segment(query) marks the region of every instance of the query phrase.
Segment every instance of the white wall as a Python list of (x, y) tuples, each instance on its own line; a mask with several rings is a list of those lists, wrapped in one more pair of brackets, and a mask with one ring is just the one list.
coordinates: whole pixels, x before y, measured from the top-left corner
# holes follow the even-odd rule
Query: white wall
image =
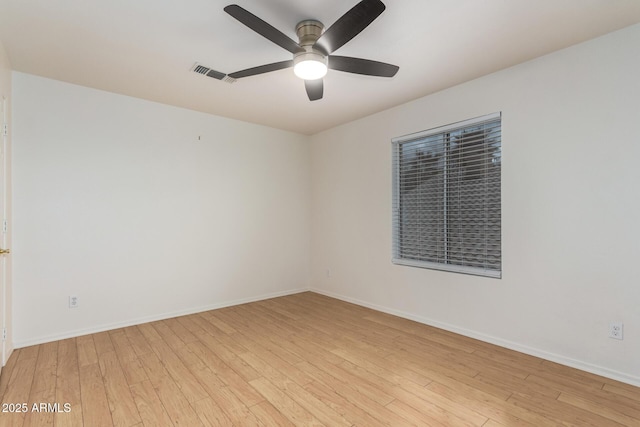
[[(640, 385), (640, 279), (637, 266), (640, 255), (640, 200), (638, 196), (640, 145), (638, 136), (640, 88), (640, 24), (313, 136), (312, 141), (312, 286), (314, 290), (619, 379)], [(503, 113), (503, 166), (502, 189), (503, 279), (499, 280), (392, 265), (391, 260), (391, 138), (498, 111)], [(624, 341), (608, 339), (608, 323), (613, 320), (624, 321)]]
[[(15, 72), (13, 76), (14, 170), (14, 330), (16, 347), (68, 336), (307, 289), (309, 284), (310, 184), (308, 137)], [(68, 309), (68, 295), (78, 295), (80, 307)]]

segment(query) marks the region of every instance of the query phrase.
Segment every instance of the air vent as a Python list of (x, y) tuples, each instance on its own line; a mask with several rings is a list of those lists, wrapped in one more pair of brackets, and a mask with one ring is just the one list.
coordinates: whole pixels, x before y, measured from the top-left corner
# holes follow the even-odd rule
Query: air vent
[(209, 67), (202, 65), (198, 63), (195, 63), (191, 70), (196, 73), (199, 74), (229, 83), (233, 83), (237, 80), (229, 77), (224, 73), (214, 70)]
[(199, 74), (201, 74), (206, 75), (211, 69), (207, 67), (200, 65), (196, 63), (194, 67), (193, 66), (193, 71)]

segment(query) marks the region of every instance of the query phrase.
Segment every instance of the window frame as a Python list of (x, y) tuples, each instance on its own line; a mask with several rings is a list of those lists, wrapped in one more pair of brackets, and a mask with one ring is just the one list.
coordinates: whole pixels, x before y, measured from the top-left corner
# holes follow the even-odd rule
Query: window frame
[[(446, 200), (447, 196), (447, 178), (449, 171), (443, 165), (443, 184), (442, 188), (443, 212), (441, 219), (443, 228), (444, 260), (435, 261), (421, 260), (403, 257), (401, 253), (401, 238), (406, 240), (407, 236), (401, 236), (401, 183), (402, 156), (401, 149), (402, 144), (426, 140), (441, 135), (444, 153), (444, 165), (448, 164), (448, 156), (451, 156), (449, 141), (445, 142), (446, 135), (484, 124), (499, 121), (500, 135), (497, 146), (500, 152), (498, 159), (501, 165), (502, 142), (501, 138), (502, 120), (502, 112), (498, 112), (486, 115), (394, 138), (391, 140), (392, 148), (392, 172), (393, 176), (392, 183), (392, 237), (393, 247), (392, 260), (393, 264), (489, 277), (498, 279), (502, 277), (502, 203), (501, 199), (502, 173), (500, 167), (499, 183), (498, 187), (500, 192), (498, 206), (500, 214), (499, 243), (499, 269), (484, 268), (466, 265), (450, 264), (451, 260), (447, 259), (449, 251), (447, 244), (453, 233), (447, 222)], [(438, 247), (434, 244), (421, 247), (425, 250)]]

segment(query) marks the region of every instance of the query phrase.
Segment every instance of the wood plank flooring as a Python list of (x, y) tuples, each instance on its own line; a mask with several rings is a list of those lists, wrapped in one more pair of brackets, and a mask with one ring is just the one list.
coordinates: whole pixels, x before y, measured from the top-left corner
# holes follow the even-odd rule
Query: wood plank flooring
[(640, 426), (640, 389), (638, 388), (403, 319), (309, 292), (186, 316), (15, 350), (0, 378), (0, 400), (7, 411), (11, 405), (26, 403), (27, 412), (0, 413), (0, 426), (114, 426), (131, 427), (172, 426), (456, 426)]

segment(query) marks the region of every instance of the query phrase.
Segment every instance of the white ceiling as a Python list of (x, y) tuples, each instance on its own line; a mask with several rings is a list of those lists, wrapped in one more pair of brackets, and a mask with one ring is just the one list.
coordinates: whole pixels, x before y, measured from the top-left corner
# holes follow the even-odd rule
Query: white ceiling
[[(291, 54), (250, 30), (222, 10), (231, 0), (0, 0), (0, 37), (14, 70), (149, 100), (307, 134), (311, 134), (335, 126), (624, 27), (640, 22), (640, 0), (384, 0), (387, 10), (360, 34), (335, 53), (392, 63), (400, 67), (398, 74), (390, 79), (355, 75), (330, 70), (325, 80), (324, 99), (313, 102), (308, 101), (303, 82), (289, 69), (242, 79), (230, 84), (189, 72), (195, 61), (225, 73), (265, 64), (291, 59)], [(238, 4), (297, 41), (294, 28), (299, 21), (311, 18), (321, 20), (327, 27), (359, 1), (317, 0), (236, 0)]]

